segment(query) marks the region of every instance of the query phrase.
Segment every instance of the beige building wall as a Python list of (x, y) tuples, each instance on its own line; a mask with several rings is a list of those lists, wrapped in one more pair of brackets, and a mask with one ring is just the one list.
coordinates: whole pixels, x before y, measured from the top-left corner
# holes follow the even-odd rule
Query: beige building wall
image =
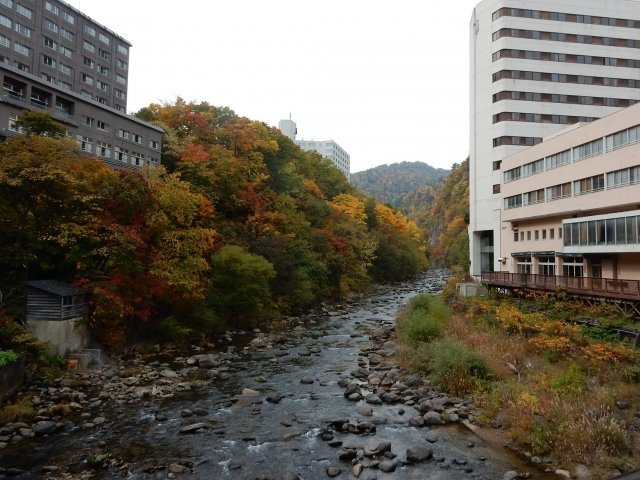
[[(502, 166), (500, 239), (499, 270), (517, 273), (519, 259), (531, 257), (530, 273), (540, 274), (540, 258), (554, 256), (555, 275), (564, 275), (563, 266), (582, 260), (582, 276), (628, 279), (640, 279), (640, 103), (586, 125), (570, 127), (545, 139), (542, 143), (504, 159)], [(551, 161), (564, 151), (570, 161), (552, 169)], [(603, 150), (584, 157), (586, 145), (600, 142)]]

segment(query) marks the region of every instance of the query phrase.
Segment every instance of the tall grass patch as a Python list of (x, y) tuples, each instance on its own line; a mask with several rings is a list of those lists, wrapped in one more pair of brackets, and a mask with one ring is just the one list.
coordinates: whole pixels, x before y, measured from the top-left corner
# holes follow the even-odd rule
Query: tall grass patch
[(470, 349), (458, 341), (451, 338), (445, 338), (432, 342), (429, 347), (430, 358), (428, 364), (434, 383), (447, 392), (457, 395), (463, 395), (473, 392), (484, 383), (491, 380), (495, 377), (484, 356)]
[(413, 298), (410, 302), (408, 307), (403, 313), (398, 320), (398, 333), (402, 343), (408, 345), (415, 346), (421, 343), (427, 343), (442, 336), (446, 324), (449, 318), (449, 314), (446, 306), (440, 299), (432, 295), (422, 294)]

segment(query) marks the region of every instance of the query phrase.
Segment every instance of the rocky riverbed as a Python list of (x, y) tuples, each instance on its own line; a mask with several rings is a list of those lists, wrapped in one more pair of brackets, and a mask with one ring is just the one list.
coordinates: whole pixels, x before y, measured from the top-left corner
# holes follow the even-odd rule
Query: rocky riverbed
[(447, 271), (432, 270), (411, 282), (378, 288), (374, 293), (300, 317), (288, 319), (280, 330), (235, 337), (223, 351), (205, 351), (195, 347), (188, 355), (163, 351), (153, 356), (135, 356), (116, 365), (68, 373), (52, 385), (34, 385), (28, 392), (37, 415), (34, 422), (6, 424), (0, 427), (0, 478), (122, 478), (304, 479), (348, 478), (381, 479), (477, 479), (552, 478), (533, 470), (506, 450), (488, 445), (461, 424), (474, 421), (474, 406), (471, 398), (452, 398), (433, 389), (426, 380), (401, 370), (393, 337), (395, 313), (414, 295), (422, 291), (438, 292), (446, 281)]

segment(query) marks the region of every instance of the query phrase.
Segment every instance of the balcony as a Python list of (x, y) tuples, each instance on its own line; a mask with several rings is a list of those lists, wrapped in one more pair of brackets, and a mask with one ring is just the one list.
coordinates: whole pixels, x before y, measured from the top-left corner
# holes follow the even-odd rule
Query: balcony
[(599, 278), (525, 274), (505, 272), (482, 272), (480, 281), (489, 288), (502, 288), (510, 290), (517, 289), (523, 289), (554, 292), (561, 290), (571, 295), (587, 297), (595, 297), (608, 300), (640, 302), (640, 280)]

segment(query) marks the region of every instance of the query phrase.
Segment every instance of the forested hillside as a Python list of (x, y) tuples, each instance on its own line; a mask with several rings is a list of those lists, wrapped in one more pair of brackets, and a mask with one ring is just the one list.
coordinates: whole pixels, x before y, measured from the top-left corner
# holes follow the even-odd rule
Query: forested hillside
[(468, 159), (460, 164), (454, 164), (450, 174), (443, 182), (436, 186), (432, 194), (433, 199), (425, 210), (420, 210), (418, 206), (425, 194), (419, 191), (414, 194), (406, 207), (411, 217), (415, 220), (426, 230), (431, 248), (431, 258), (436, 262), (443, 262), (461, 273), (467, 272), (469, 267), (469, 241), (467, 228), (469, 221), (469, 164)]
[(280, 314), (298, 312), (330, 297), (361, 289), (376, 281), (398, 280), (415, 273), (427, 265), (417, 226), (398, 212), (359, 193), (329, 161), (312, 152), (304, 152), (280, 132), (260, 122), (237, 116), (233, 111), (204, 103), (187, 103), (179, 98), (174, 104), (150, 105), (137, 115), (166, 129), (161, 168), (113, 171), (98, 160), (77, 155), (74, 141), (31, 133), (0, 144), (0, 286), (9, 314), (21, 315), (24, 280), (55, 278), (81, 285), (89, 292), (91, 303), (91, 326), (104, 346), (117, 349), (141, 332), (163, 332), (170, 338), (204, 337), (229, 326), (246, 326), (269, 321)]
[(362, 172), (358, 172), (351, 175), (351, 183), (359, 190), (367, 195), (372, 196), (396, 208), (402, 208), (404, 204), (404, 197), (426, 186), (437, 184), (449, 174), (449, 170), (434, 168), (423, 162), (402, 162), (393, 164), (379, 166)]

